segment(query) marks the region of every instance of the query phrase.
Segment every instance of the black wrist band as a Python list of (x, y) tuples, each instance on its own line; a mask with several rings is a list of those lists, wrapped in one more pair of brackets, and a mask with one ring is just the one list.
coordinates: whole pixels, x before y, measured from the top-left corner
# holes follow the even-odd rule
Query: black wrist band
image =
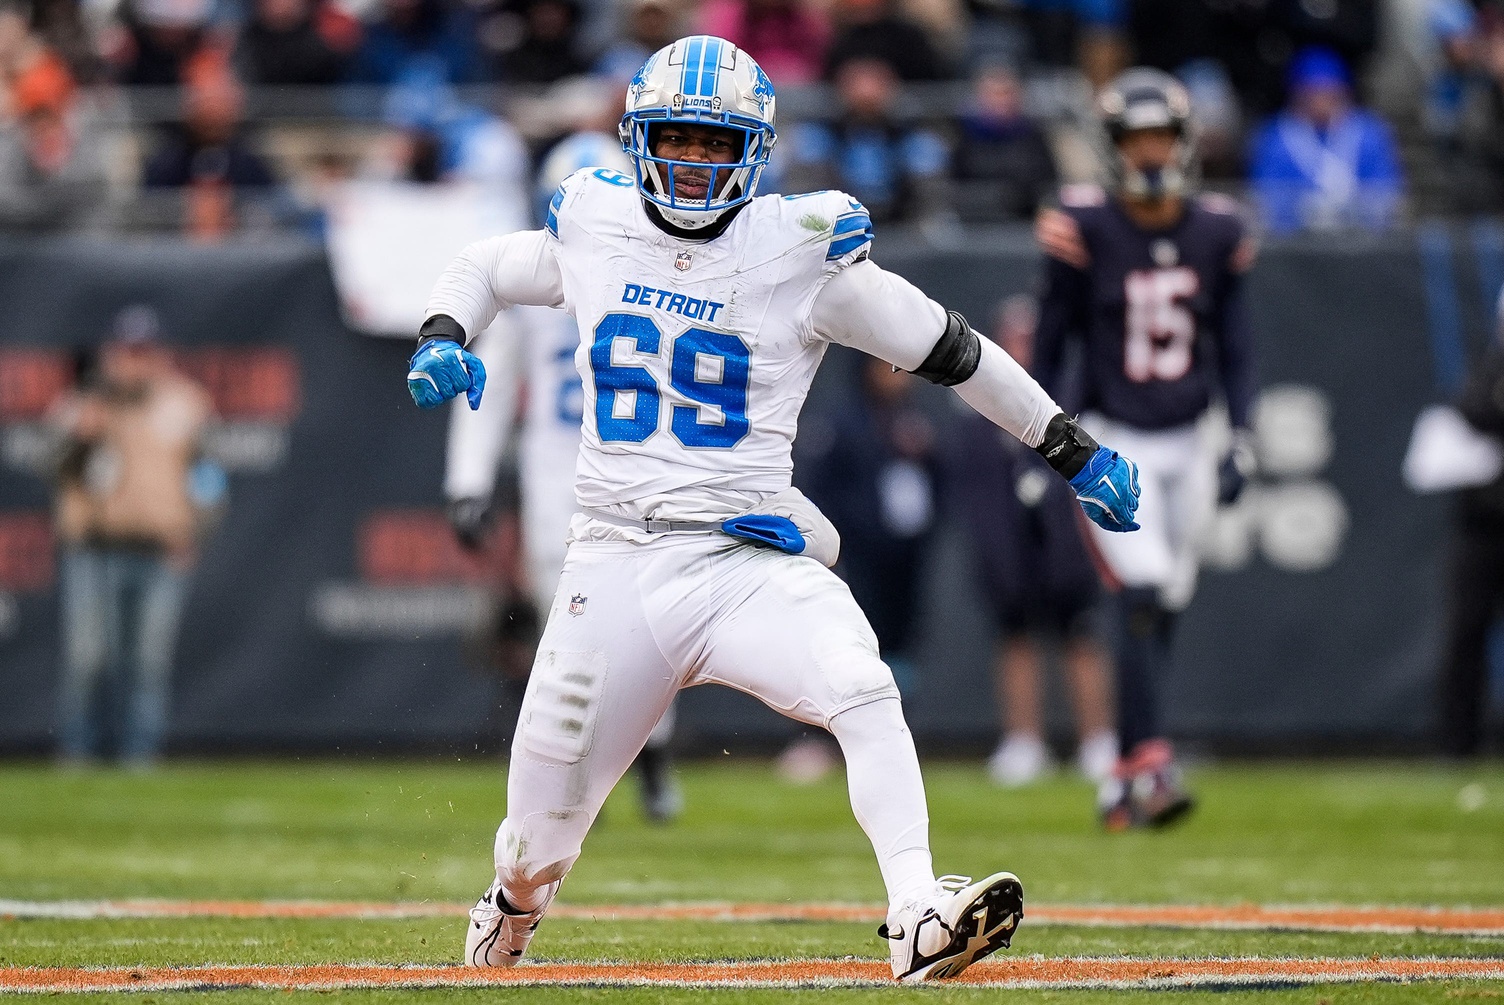
[(425, 320), (420, 328), (418, 346), (419, 350), (429, 342), (440, 340), (453, 340), (462, 346), (466, 345), (466, 335), (462, 326), (447, 314), (437, 314)]
[(1036, 449), (1056, 471), (1068, 480), (1072, 478), (1082, 470), (1099, 447), (1098, 443), (1082, 429), (1076, 420), (1062, 412), (1051, 419), (1046, 429), (1044, 439)]

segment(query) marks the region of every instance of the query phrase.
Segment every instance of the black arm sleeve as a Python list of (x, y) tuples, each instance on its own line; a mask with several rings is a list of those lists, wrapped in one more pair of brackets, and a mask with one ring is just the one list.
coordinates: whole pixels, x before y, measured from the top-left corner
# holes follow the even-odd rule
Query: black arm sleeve
[(1221, 380), (1232, 426), (1236, 429), (1248, 429), (1257, 392), (1257, 378), (1253, 334), (1244, 302), (1245, 279), (1241, 274), (1229, 272), (1225, 278), (1217, 312), (1218, 358)]
[(1065, 347), (1070, 338), (1084, 333), (1088, 318), (1090, 285), (1088, 273), (1053, 258), (1047, 257), (1041, 283), (1039, 316), (1036, 328), (1031, 373), (1049, 395), (1057, 401), (1061, 401), (1063, 377), (1062, 370)]

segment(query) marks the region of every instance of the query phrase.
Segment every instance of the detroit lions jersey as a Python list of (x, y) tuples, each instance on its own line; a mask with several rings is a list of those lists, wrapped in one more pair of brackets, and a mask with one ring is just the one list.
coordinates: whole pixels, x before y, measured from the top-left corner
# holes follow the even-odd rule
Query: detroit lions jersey
[(840, 192), (754, 198), (712, 241), (685, 240), (664, 233), (647, 217), (632, 179), (606, 168), (578, 172), (564, 182), (551, 204), (545, 227), (555, 240), (565, 305), (578, 321), (581, 337), (575, 363), (583, 379), (583, 420), (576, 492), (580, 505), (638, 519), (708, 521), (737, 514), (791, 484), (791, 450), (799, 413), (827, 343), (812, 329), (811, 312), (816, 295), (831, 276), (865, 256), (872, 238), (870, 219), (862, 206)]
[(1061, 209), (1075, 220), (1091, 262), (1083, 270), (1053, 258), (1048, 261), (1037, 332), (1034, 373), (1045, 389), (1061, 399), (1063, 347), (1070, 338), (1082, 339), (1084, 362), (1079, 401), (1064, 402), (1143, 429), (1167, 429), (1196, 421), (1220, 389), (1235, 427), (1247, 426), (1255, 390), (1251, 336), (1242, 303), (1242, 278), (1252, 256), (1233, 202), (1208, 195), (1188, 200), (1181, 219), (1166, 231), (1145, 230), (1132, 221), (1120, 204), (1095, 187), (1079, 186), (1064, 193)]

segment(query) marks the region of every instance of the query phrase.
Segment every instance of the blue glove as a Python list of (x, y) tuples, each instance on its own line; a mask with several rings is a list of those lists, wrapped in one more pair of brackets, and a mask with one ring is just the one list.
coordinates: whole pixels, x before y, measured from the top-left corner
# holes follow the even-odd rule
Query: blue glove
[(408, 388), (415, 403), (422, 408), (432, 408), (464, 392), (471, 410), (478, 409), (486, 381), (486, 371), (480, 359), (463, 349), (457, 342), (447, 339), (436, 339), (423, 344), (410, 360), (410, 370), (407, 377)]
[(1111, 450), (1099, 445), (1084, 468), (1069, 480), (1087, 517), (1099, 526), (1109, 531), (1122, 532), (1137, 530), (1140, 526), (1132, 520), (1141, 493), (1136, 464)]

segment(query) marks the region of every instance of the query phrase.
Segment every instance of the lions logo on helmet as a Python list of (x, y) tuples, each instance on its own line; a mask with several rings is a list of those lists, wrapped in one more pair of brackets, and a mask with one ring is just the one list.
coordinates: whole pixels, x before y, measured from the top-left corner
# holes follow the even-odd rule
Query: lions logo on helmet
[[(628, 85), (625, 114), (620, 125), (621, 144), (633, 161), (638, 190), (672, 225), (691, 230), (707, 227), (729, 210), (752, 199), (775, 142), (773, 85), (755, 61), (731, 42), (713, 36), (699, 35), (681, 39), (651, 56)], [(731, 130), (741, 135), (742, 151), (736, 163), (711, 165), (656, 157), (651, 151), (654, 128), (669, 123), (695, 124)], [(674, 172), (684, 169), (703, 171), (709, 166), (712, 176), (704, 197), (687, 198), (676, 195)]]
[[(1159, 70), (1139, 67), (1126, 71), (1109, 83), (1098, 100), (1097, 108), (1109, 187), (1133, 198), (1154, 199), (1181, 196), (1194, 187), (1197, 173), (1197, 135), (1189, 94), (1184, 86), (1172, 76)], [(1170, 161), (1157, 169), (1141, 170), (1125, 161), (1119, 146), (1124, 136), (1133, 132), (1150, 129), (1169, 129), (1176, 139)]]

